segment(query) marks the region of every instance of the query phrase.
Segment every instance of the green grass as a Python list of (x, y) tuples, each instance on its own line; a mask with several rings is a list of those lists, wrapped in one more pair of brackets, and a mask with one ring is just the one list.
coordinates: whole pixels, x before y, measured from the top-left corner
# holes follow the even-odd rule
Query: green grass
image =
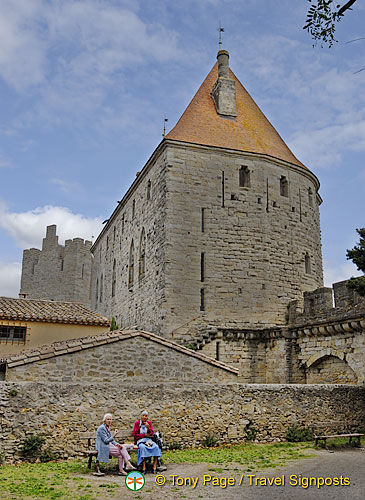
[(303, 451), (311, 446), (307, 443), (282, 443), (262, 445), (247, 443), (238, 445), (226, 446), (222, 446), (213, 448), (191, 449), (168, 451), (163, 454), (164, 463), (202, 463), (217, 464), (221, 465), (234, 463), (243, 465), (249, 469), (269, 468), (270, 467), (280, 466), (291, 460), (307, 457), (309, 455)]
[[(0, 500), (71, 500), (110, 500), (120, 490), (121, 484), (120, 478), (116, 478), (116, 483), (102, 483), (93, 481), (90, 471), (87, 467), (86, 462), (75, 460), (32, 464), (28, 463), (13, 465), (0, 466)], [(209, 470), (220, 473), (226, 470), (240, 470), (244, 469), (249, 471), (285, 465), (289, 461), (309, 456), (308, 451), (304, 453), (311, 446), (301, 443), (283, 443), (264, 445), (248, 443), (244, 444), (211, 448), (176, 450), (163, 453), (164, 464), (189, 463), (209, 463)], [(116, 461), (112, 460), (104, 470), (108, 472), (115, 471)]]

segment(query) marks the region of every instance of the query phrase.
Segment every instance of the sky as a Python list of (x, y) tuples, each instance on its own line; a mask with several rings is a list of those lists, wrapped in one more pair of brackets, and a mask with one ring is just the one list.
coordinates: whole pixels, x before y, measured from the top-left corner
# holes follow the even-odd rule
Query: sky
[(219, 21), (224, 28), (223, 47), (230, 52), (230, 67), (293, 152), (320, 180), (323, 203), (320, 207), (325, 285), (361, 274), (346, 256), (346, 250), (359, 242), (356, 228), (365, 227), (365, 69), (365, 38), (365, 11), (365, 3), (359, 0), (337, 26), (336, 37), (338, 41), (332, 48), (313, 46), (313, 41), (303, 27), (309, 2), (302, 0), (187, 0), (180, 2), (153, 0), (0, 0), (0, 295), (17, 297), (19, 292), (22, 254), (23, 249), (41, 246), (47, 224), (56, 224), (60, 243), (69, 238), (80, 237), (94, 241), (107, 218), (162, 139), (164, 117), (168, 117), (167, 132), (173, 127), (216, 61)]

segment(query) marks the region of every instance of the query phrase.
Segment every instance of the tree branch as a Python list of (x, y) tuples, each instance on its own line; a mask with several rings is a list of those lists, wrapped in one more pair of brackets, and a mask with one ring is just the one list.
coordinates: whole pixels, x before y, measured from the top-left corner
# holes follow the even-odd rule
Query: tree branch
[(338, 16), (342, 16), (346, 10), (350, 9), (352, 5), (357, 1), (355, 0), (350, 0), (338, 10)]

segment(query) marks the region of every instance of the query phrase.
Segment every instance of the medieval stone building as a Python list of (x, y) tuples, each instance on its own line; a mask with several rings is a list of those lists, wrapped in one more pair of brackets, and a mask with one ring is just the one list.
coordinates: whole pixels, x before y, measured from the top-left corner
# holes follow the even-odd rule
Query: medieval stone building
[(292, 153), (229, 68), (227, 51), (219, 50), (217, 63), (210, 72), (177, 124), (158, 146), (111, 216), (92, 248), (94, 263), (92, 283), (92, 308), (108, 317), (115, 317), (120, 326), (136, 326), (183, 342), (212, 327), (251, 328), (285, 325), (288, 302), (302, 297), (303, 292), (322, 287), (322, 268), (319, 213), (319, 180)]
[(43, 239), (42, 250), (34, 248), (24, 250), (23, 254), (20, 297), (32, 299), (56, 300), (81, 303), (87, 307), (90, 307), (90, 293), (92, 266), (91, 242), (78, 238), (66, 241), (64, 246), (58, 244), (58, 237), (56, 233), (56, 225), (47, 226), (46, 238)]

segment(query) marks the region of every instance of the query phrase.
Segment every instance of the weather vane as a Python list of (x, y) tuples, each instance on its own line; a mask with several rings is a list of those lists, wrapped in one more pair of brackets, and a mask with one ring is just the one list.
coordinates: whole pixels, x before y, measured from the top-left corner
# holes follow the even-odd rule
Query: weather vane
[(166, 129), (166, 122), (168, 122), (168, 118), (164, 117), (164, 121), (163, 132), (162, 136), (165, 137)]
[(223, 49), (222, 48), (222, 33), (224, 32), (224, 28), (221, 26), (221, 22), (219, 20), (219, 28), (218, 26), (217, 30), (219, 33), (219, 50)]

